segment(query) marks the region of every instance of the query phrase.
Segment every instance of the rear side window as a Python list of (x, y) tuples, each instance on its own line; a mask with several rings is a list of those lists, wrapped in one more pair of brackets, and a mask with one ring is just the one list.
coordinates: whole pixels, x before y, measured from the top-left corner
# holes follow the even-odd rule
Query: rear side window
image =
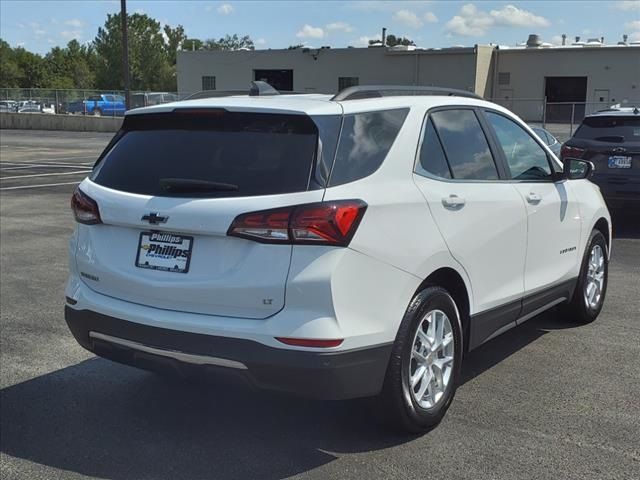
[[(132, 115), (126, 118), (120, 138), (101, 159), (91, 176), (93, 181), (106, 187), (137, 194), (160, 196), (214, 197), (270, 195), (305, 191), (309, 188), (318, 145), (318, 130), (312, 119), (305, 115), (293, 115), (229, 112), (222, 109), (204, 113), (171, 113)], [(227, 184), (237, 186), (237, 190), (166, 191), (166, 179), (191, 180)]]
[(431, 119), (428, 119), (426, 125), (423, 141), (420, 150), (419, 163), (416, 169), (416, 173), (421, 174), (428, 173), (435, 176), (448, 179), (452, 178), (445, 154), (432, 122)]
[(475, 180), (491, 180), (498, 179), (498, 172), (486, 138), (477, 118), (473, 110), (457, 109), (432, 112), (430, 116), (440, 139), (454, 179)]
[(632, 117), (622, 116), (597, 116), (585, 118), (580, 126), (573, 137), (577, 138), (609, 142), (623, 142), (627, 141), (640, 142), (640, 115)]
[(343, 184), (367, 177), (378, 169), (386, 157), (398, 134), (407, 116), (409, 109), (396, 109), (391, 110), (345, 115), (335, 160), (329, 183), (329, 187)]

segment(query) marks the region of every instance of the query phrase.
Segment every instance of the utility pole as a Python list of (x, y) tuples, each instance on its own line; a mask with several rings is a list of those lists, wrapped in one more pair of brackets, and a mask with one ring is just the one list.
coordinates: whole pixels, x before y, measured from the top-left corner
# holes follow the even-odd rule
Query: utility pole
[(128, 46), (128, 33), (126, 5), (126, 0), (121, 0), (121, 10), (122, 32), (123, 63), (124, 86), (125, 90), (125, 104), (127, 110), (130, 106), (130, 88), (129, 69)]

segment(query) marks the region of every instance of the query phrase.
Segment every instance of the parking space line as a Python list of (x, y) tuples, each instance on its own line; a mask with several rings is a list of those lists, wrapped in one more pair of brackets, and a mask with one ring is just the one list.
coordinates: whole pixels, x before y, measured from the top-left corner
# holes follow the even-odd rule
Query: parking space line
[(57, 164), (59, 165), (51, 164), (29, 164), (27, 165), (6, 167), (0, 166), (0, 171), (8, 171), (28, 169), (35, 168), (80, 168), (84, 166), (83, 164)]
[(90, 173), (92, 170), (80, 170), (78, 171), (69, 172), (55, 173), (33, 174), (25, 175), (21, 175), (5, 177), (0, 177), (0, 180), (31, 178), (36, 177), (55, 176), (70, 175), (86, 173)]
[(63, 185), (73, 185), (81, 183), (82, 182), (77, 181), (75, 182), (69, 182), (49, 184), (34, 185), (22, 186), (4, 187), (0, 187), (0, 191), (10, 190), (25, 189), (34, 188), (47, 187), (51, 187)]

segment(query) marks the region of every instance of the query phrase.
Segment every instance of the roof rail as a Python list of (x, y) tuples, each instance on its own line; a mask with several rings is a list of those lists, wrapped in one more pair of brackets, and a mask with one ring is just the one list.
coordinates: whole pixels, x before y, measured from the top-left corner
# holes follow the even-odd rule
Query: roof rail
[[(220, 97), (249, 95), (250, 96), (271, 96), (278, 95), (281, 93), (265, 81), (251, 81), (250, 91), (242, 90), (206, 90), (194, 93), (184, 98), (183, 100), (189, 100)], [(282, 93), (289, 95), (302, 94), (306, 92), (287, 91)]]
[(426, 96), (430, 95), (449, 96), (456, 96), (479, 99), (483, 99), (479, 95), (463, 90), (437, 87), (423, 86), (406, 86), (381, 85), (377, 86), (355, 86), (344, 89), (331, 98), (332, 101), (339, 101), (394, 96)]

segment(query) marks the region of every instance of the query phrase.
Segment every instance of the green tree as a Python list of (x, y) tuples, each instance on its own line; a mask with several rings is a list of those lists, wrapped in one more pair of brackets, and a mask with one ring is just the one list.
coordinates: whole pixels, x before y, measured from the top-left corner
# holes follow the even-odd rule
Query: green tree
[(182, 50), (187, 51), (196, 51), (201, 49), (204, 47), (204, 43), (202, 40), (196, 39), (187, 38), (183, 41), (182, 46)]
[(206, 40), (203, 47), (208, 50), (218, 50), (231, 51), (244, 49), (255, 50), (255, 46), (253, 40), (247, 35), (241, 37), (236, 34), (232, 35), (226, 35), (218, 40), (210, 39)]
[(0, 39), (0, 87), (5, 88), (9, 88), (20, 87), (20, 79), (21, 75), (19, 67), (14, 56), (14, 51), (7, 42)]
[[(145, 14), (137, 14), (128, 15), (129, 54), (130, 82), (132, 90), (176, 90), (176, 78), (167, 58), (167, 48), (162, 33), (160, 23)], [(96, 87), (104, 89), (124, 89), (122, 57), (122, 41), (121, 18), (119, 13), (108, 15), (104, 27), (99, 28), (93, 44), (98, 58), (96, 69)]]
[(298, 44), (294, 45), (290, 45), (287, 49), (289, 50), (293, 50), (302, 48), (305, 46), (302, 44)]
[[(386, 38), (386, 46), (391, 47), (399, 45), (411, 46), (415, 46), (415, 43), (411, 40), (405, 37), (398, 37), (392, 34), (388, 34)], [(369, 40), (369, 45), (381, 44), (381, 40), (376, 39), (374, 40)]]
[(170, 65), (175, 65), (176, 63), (177, 52), (183, 45), (187, 38), (183, 26), (179, 25), (174, 28), (168, 25), (164, 25), (164, 31), (166, 38), (166, 43), (165, 47), (168, 60)]

